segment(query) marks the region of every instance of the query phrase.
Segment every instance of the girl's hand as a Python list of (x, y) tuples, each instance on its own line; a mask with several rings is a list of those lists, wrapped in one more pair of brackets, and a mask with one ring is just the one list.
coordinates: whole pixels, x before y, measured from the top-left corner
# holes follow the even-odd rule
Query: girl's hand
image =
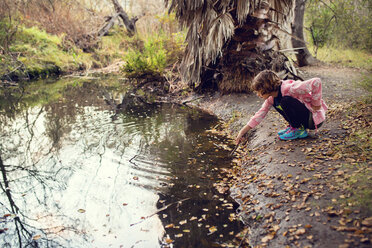
[(235, 140), (236, 145), (238, 145), (241, 141), (244, 134), (239, 133)]
[(321, 109), (321, 106), (316, 106), (312, 105), (313, 110), (317, 111)]
[(241, 142), (243, 137), (251, 128), (251, 127), (247, 125), (241, 129), (238, 135), (235, 140), (235, 141), (237, 145)]

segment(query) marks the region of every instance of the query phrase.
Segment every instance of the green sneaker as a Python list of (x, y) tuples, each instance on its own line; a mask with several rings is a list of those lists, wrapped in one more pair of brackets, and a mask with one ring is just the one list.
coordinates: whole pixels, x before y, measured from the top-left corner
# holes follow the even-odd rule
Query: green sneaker
[(300, 128), (291, 128), (285, 133), (279, 136), (280, 139), (283, 140), (293, 140), (299, 138), (304, 138), (308, 136), (308, 132), (302, 127)]

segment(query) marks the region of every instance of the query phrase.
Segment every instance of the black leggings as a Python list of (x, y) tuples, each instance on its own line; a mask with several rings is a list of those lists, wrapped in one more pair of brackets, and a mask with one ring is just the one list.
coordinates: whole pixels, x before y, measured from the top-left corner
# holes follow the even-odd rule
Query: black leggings
[[(312, 114), (306, 106), (298, 100), (292, 97), (288, 96), (284, 96), (281, 100), (280, 105), (281, 106), (283, 110), (279, 109), (275, 107), (277, 111), (281, 114), (290, 125), (290, 126), (294, 128), (298, 128), (302, 126), (307, 129), (316, 129), (315, 125), (313, 121)], [(323, 124), (321, 123), (317, 126), (319, 127)]]

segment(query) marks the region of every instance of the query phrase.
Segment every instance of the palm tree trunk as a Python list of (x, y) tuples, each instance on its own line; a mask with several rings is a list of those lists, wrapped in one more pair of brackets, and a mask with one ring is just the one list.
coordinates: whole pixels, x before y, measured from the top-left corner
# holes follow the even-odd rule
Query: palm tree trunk
[(296, 56), (298, 65), (301, 66), (313, 65), (318, 61), (312, 56), (307, 48), (306, 43), (304, 40), (303, 28), (305, 8), (305, 3), (306, 5), (307, 0), (296, 0), (295, 4), (294, 19), (292, 25), (292, 34), (295, 36), (291, 38), (292, 44), (292, 45), (294, 49), (298, 48)]

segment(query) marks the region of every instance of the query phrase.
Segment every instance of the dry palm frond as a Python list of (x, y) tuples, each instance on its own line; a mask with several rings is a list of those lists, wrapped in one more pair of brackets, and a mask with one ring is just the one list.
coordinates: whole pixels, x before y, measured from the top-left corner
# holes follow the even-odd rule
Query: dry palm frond
[(224, 13), (219, 19), (215, 19), (213, 23), (210, 26), (209, 32), (204, 46), (205, 54), (208, 60), (205, 62), (215, 62), (215, 59), (220, 55), (222, 55), (222, 49), (226, 41), (231, 38), (234, 33), (234, 21), (230, 13)]
[(245, 21), (247, 17), (250, 13), (249, 11), (255, 8), (251, 8), (251, 2), (249, 1), (238, 1), (237, 6), (237, 18), (240, 24), (241, 24)]
[[(200, 82), (200, 77), (205, 67), (216, 62), (217, 58), (222, 57), (224, 53), (224, 49), (228, 47), (230, 40), (234, 37), (236, 29), (241, 27), (246, 28), (241, 30), (240, 34), (250, 46), (244, 47), (251, 49), (257, 48), (262, 49), (272, 48), (275, 43), (273, 42), (272, 25), (267, 24), (270, 22), (281, 23), (287, 20), (293, 4), (294, 0), (188, 0), (165, 0), (166, 5), (169, 6), (169, 11), (174, 11), (181, 24), (189, 29), (186, 39), (187, 45), (181, 69), (184, 79), (192, 84), (197, 86)], [(238, 44), (237, 52), (245, 44)], [(238, 36), (235, 40), (242, 40)], [(250, 28), (252, 31), (246, 30)]]

